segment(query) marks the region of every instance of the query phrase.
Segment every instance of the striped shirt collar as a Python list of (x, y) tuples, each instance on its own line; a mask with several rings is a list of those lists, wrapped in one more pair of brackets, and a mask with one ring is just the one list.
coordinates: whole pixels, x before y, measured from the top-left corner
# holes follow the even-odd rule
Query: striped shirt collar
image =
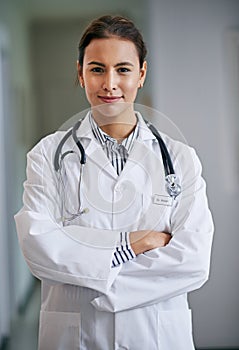
[[(106, 147), (106, 146), (109, 141), (117, 144), (117, 140), (113, 138), (103, 131), (97, 124), (93, 118), (91, 114), (89, 118), (92, 131), (93, 133), (98, 142), (100, 143), (103, 148)], [(126, 138), (122, 141), (121, 145), (123, 145), (127, 151), (128, 154), (132, 148), (134, 142), (137, 138), (139, 134), (139, 125), (138, 120), (136, 126), (134, 129), (127, 138)]]

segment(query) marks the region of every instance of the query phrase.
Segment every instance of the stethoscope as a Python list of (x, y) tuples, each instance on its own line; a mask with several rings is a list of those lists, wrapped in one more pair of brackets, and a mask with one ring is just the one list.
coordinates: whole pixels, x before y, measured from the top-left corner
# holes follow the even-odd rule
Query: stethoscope
[[(80, 140), (77, 136), (77, 131), (81, 124), (83, 119), (77, 121), (73, 127), (66, 133), (59, 143), (55, 153), (54, 160), (54, 168), (59, 177), (63, 189), (62, 196), (62, 205), (61, 212), (65, 211), (68, 216), (61, 219), (64, 221), (70, 221), (87, 212), (88, 212), (88, 209), (82, 209), (80, 191), (81, 193), (81, 184), (82, 180), (83, 168), (86, 163), (86, 154), (83, 146)], [(80, 160), (80, 169), (78, 187), (78, 207), (77, 212), (73, 214), (64, 206), (65, 200), (64, 182), (62, 176), (61, 171), (63, 167), (63, 161), (66, 156), (70, 154), (75, 153), (73, 150), (68, 150), (63, 153), (62, 152), (63, 147), (68, 138), (71, 137), (71, 135), (80, 152), (79, 162)], [(181, 186), (175, 173), (172, 161), (166, 146), (161, 136), (156, 128), (149, 122), (145, 120), (147, 126), (153, 134), (157, 140), (161, 151), (161, 154), (164, 167), (165, 177), (165, 186), (168, 193), (171, 198), (175, 199), (181, 192)]]

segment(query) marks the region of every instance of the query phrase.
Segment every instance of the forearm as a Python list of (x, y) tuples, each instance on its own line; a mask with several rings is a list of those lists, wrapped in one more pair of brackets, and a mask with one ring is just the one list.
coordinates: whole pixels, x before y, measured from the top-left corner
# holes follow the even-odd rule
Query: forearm
[[(123, 265), (121, 270), (114, 283), (113, 288), (110, 289), (106, 296), (102, 296), (94, 300), (92, 303), (98, 310), (105, 311), (116, 312), (134, 308), (142, 307), (153, 304), (184, 294), (201, 287), (207, 281), (209, 272), (210, 255), (212, 239), (212, 228), (201, 232), (197, 232), (197, 236), (186, 230), (181, 230), (172, 238), (171, 243), (164, 248), (160, 248), (146, 252), (143, 254), (139, 254), (136, 260), (126, 266)], [(182, 246), (182, 239), (184, 243)]]
[(46, 215), (22, 209), (15, 217), (20, 246), (31, 271), (34, 275), (40, 279), (46, 279), (61, 283), (65, 283), (83, 286), (101, 291), (105, 293), (113, 282), (120, 269), (110, 269), (112, 256), (118, 237), (117, 232), (90, 228), (73, 225), (62, 227), (48, 218)]
[(138, 255), (150, 250), (166, 246), (170, 241), (171, 239), (171, 234), (164, 232), (155, 231), (151, 230), (143, 230), (139, 231), (135, 231), (130, 233), (129, 238), (130, 236), (130, 241), (131, 247), (135, 254), (136, 255)]
[(129, 238), (129, 232), (120, 232), (120, 239), (116, 246), (114, 253), (113, 252), (112, 267), (113, 267), (117, 266), (130, 260), (136, 257), (136, 255), (134, 252), (134, 251), (131, 246)]

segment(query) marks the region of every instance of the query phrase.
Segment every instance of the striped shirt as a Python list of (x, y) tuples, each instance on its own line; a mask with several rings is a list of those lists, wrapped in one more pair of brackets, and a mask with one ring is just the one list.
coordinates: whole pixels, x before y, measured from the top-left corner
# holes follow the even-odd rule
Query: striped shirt
[[(118, 141), (107, 134), (99, 127), (90, 115), (90, 122), (93, 134), (99, 143), (101, 144), (102, 148), (110, 161), (112, 165), (115, 169), (118, 175), (121, 173), (128, 158), (130, 150), (132, 149), (133, 144), (139, 133), (139, 128), (138, 123), (129, 136), (120, 143), (116, 142)], [(128, 261), (136, 257), (134, 252), (131, 247), (129, 237), (129, 232), (120, 232), (119, 241), (116, 246), (113, 256), (112, 263), (112, 268), (120, 264)]]

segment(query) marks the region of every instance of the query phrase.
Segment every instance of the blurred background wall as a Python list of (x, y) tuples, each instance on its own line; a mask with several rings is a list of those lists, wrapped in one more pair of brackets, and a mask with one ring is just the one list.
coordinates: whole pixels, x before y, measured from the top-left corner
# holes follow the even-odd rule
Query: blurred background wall
[(239, 0), (158, 0), (142, 1), (136, 0), (115, 2), (108, 0), (97, 1), (65, 0), (10, 0), (0, 0), (0, 198), (1, 231), (0, 236), (0, 342), (10, 335), (12, 320), (26, 302), (34, 282), (19, 251), (13, 216), (22, 206), (22, 184), (25, 178), (25, 164), (26, 152), (43, 136), (59, 128), (63, 122), (76, 113), (88, 107), (82, 90), (74, 85), (78, 40), (86, 24), (98, 15), (109, 13), (126, 15), (134, 20), (143, 33), (149, 49), (148, 59), (149, 69), (146, 83), (138, 98), (138, 102), (152, 107), (164, 113), (178, 126), (190, 145), (194, 146), (203, 164), (203, 174), (207, 182), (209, 201), (216, 227), (212, 256), (211, 276), (209, 282), (201, 289), (190, 294), (190, 302), (194, 312), (195, 341), (198, 348), (222, 348), (239, 347), (239, 304), (238, 299), (239, 275), (237, 271), (239, 264), (237, 249), (239, 242), (237, 222), (239, 203), (239, 156), (239, 120), (238, 116), (239, 72)]

